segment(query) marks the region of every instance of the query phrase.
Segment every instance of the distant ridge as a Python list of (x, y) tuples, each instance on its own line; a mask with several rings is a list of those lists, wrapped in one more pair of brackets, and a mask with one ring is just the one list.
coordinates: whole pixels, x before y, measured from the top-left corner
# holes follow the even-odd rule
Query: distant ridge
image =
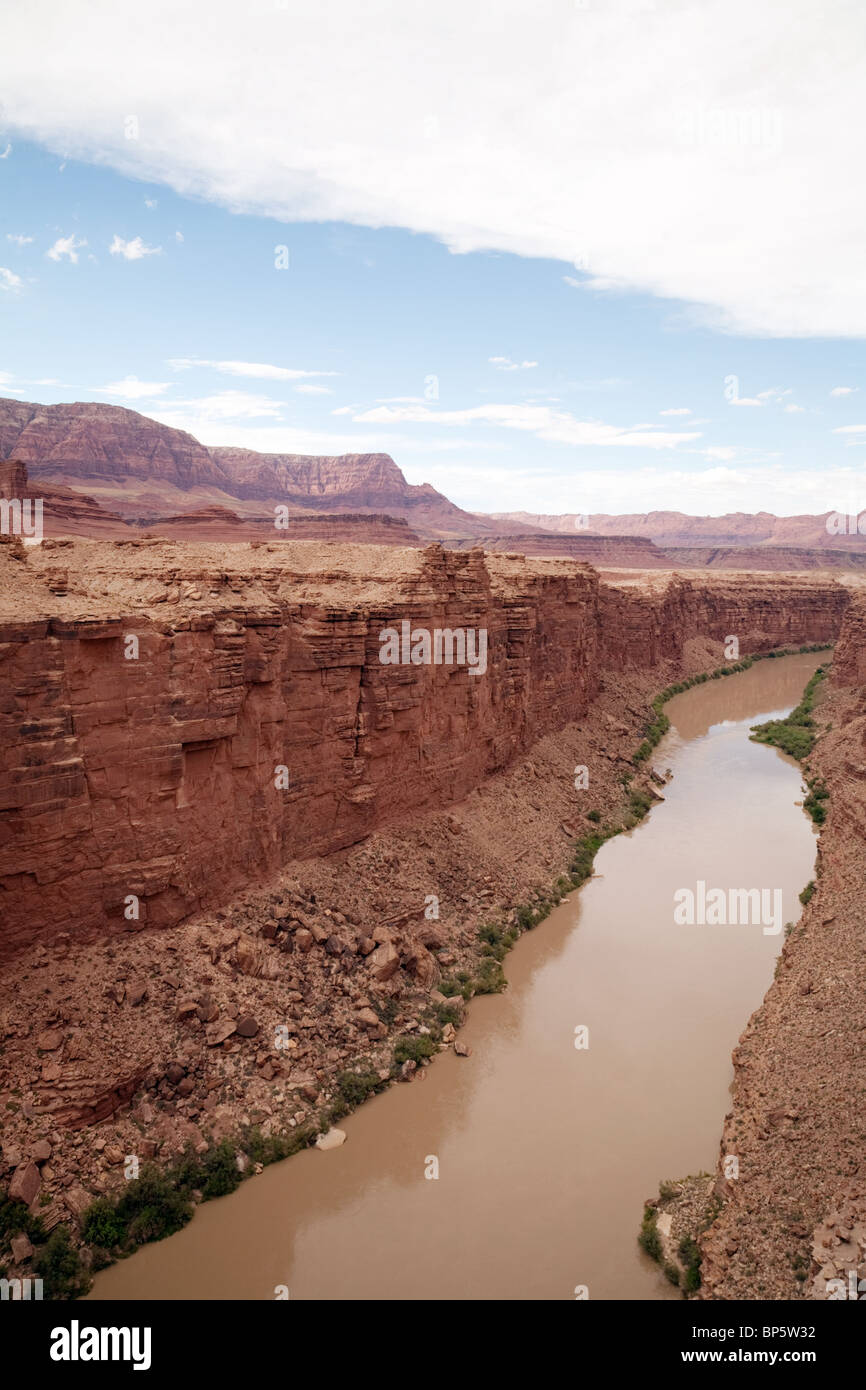
[(216, 506), (242, 511), (247, 516), (266, 516), (278, 504), (288, 505), (290, 512), (376, 513), (404, 518), (418, 534), (430, 539), (474, 535), (494, 528), (459, 508), (429, 484), (410, 485), (393, 459), (386, 453), (315, 456), (261, 453), (232, 447), (206, 448), (189, 434), (157, 422), (133, 410), (101, 403), (39, 404), (0, 397), (0, 459), (20, 458), (31, 476), (89, 493), (130, 521)]
[(831, 513), (779, 517), (767, 512), (751, 513), (729, 513), (722, 516), (692, 516), (676, 511), (657, 511), (639, 514), (536, 514), (521, 511), (483, 514), (483, 521), (496, 524), (500, 530), (523, 531), (527, 525), (558, 534), (643, 535), (662, 547), (732, 547), (773, 545), (866, 551), (866, 536), (830, 534), (826, 522)]

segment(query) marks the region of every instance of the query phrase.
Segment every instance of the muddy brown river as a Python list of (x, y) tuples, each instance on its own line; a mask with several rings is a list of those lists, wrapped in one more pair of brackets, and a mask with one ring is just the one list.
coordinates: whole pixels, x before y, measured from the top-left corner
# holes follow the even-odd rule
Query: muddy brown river
[[(715, 1168), (732, 1075), (731, 1050), (769, 985), (784, 937), (754, 925), (681, 925), (674, 921), (674, 893), (696, 887), (781, 891), (781, 924), (798, 918), (798, 893), (813, 875), (816, 834), (803, 810), (800, 768), (776, 750), (749, 742), (749, 724), (792, 709), (821, 656), (805, 655), (758, 663), (745, 673), (694, 688), (666, 706), (673, 728), (656, 751), (652, 765), (675, 773), (660, 802), (638, 828), (607, 843), (596, 857), (596, 877), (562, 903), (538, 929), (521, 939), (506, 961), (508, 992), (472, 1001), (461, 1038), (473, 1047), (468, 1060), (444, 1053), (427, 1070), (423, 1083), (394, 1086), (341, 1123), (348, 1140), (338, 1150), (303, 1152), (244, 1183), (234, 1195), (200, 1206), (187, 1229), (96, 1276), (94, 1299), (272, 1299), (281, 1285), (292, 1299), (574, 1299), (576, 1286), (587, 1286), (591, 1299), (659, 1299), (680, 1297), (635, 1243), (644, 1201), (666, 1179)], [(575, 1029), (588, 1028), (588, 1048), (575, 1048)]]

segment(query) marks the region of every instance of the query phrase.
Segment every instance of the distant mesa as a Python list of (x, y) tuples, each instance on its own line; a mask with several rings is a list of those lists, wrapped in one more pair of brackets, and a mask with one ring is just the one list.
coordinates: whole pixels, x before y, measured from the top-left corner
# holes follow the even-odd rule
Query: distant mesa
[(155, 520), (197, 508), (223, 507), (247, 517), (266, 518), (279, 503), (299, 512), (387, 515), (404, 520), (425, 539), (468, 536), (496, 528), (458, 507), (429, 484), (410, 485), (392, 458), (385, 453), (318, 456), (261, 453), (241, 448), (206, 448), (187, 433), (161, 424), (129, 409), (98, 403), (44, 405), (0, 398), (0, 458), (21, 460), (32, 478), (92, 494), (102, 506), (116, 510), (126, 521)]

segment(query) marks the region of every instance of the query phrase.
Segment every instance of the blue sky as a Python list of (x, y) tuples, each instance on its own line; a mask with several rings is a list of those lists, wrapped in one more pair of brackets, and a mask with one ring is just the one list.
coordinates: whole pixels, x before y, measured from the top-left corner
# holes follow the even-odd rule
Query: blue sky
[[(146, 116), (131, 140), (116, 107), (110, 139), (89, 110), (41, 113), (6, 111), (0, 154), (0, 394), (38, 401), (105, 400), (188, 430), (206, 443), (305, 453), (389, 451), (412, 482), (430, 482), (462, 506), (477, 510), (595, 511), (860, 510), (866, 502), (866, 377), (861, 324), (827, 268), (819, 274), (803, 256), (781, 267), (767, 256), (749, 293), (740, 286), (775, 235), (754, 207), (754, 242), (729, 227), (713, 246), (693, 232), (676, 247), (677, 208), (653, 229), (647, 204), (611, 209), (608, 226), (576, 231), (566, 256), (559, 221), (543, 220), (531, 197), (501, 212), (497, 152), (487, 147), (476, 167), (491, 185), (469, 228), (459, 221), (471, 192), (450, 194), (440, 166), (443, 116), (418, 116), (414, 153), (392, 190), (374, 130), (369, 164), (347, 156), (348, 173), (330, 173), (308, 130), (291, 160), (282, 145), (269, 164), (254, 141), (211, 150), (214, 119), (199, 143), (172, 130), (169, 97), (164, 93), (163, 132), (148, 145)], [(787, 189), (774, 116), (755, 125), (746, 150), (749, 195), (754, 204), (755, 172)], [(743, 127), (722, 123), (721, 181), (742, 174)], [(701, 170), (718, 154), (702, 124)], [(73, 106), (90, 79), (83, 71), (71, 88)], [(712, 208), (713, 180), (692, 199)], [(444, 212), (427, 207), (427, 174)], [(310, 186), (298, 183), (300, 164), (313, 167)], [(278, 247), (287, 248), (288, 268), (277, 268)]]

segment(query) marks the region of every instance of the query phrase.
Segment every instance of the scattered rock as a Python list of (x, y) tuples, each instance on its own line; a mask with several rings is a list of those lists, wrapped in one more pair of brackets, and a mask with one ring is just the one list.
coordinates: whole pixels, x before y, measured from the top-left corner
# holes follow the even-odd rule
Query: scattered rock
[(372, 976), (377, 981), (381, 983), (390, 979), (396, 972), (399, 966), (399, 954), (391, 943), (382, 943), (369, 958), (369, 964)]
[(232, 1036), (236, 1030), (235, 1021), (227, 1018), (210, 1024), (206, 1028), (206, 1036), (208, 1048), (218, 1046)]
[(34, 1252), (34, 1249), (27, 1235), (22, 1233), (12, 1238), (11, 1245), (13, 1260), (14, 1264), (23, 1264), (31, 1258)]
[(35, 1163), (30, 1162), (16, 1169), (9, 1185), (8, 1195), (11, 1200), (21, 1201), (29, 1208), (40, 1192), (42, 1179), (39, 1170)]
[(337, 1128), (332, 1128), (325, 1133), (320, 1134), (316, 1140), (315, 1146), (319, 1149), (326, 1151), (339, 1147), (345, 1142), (346, 1136), (345, 1132)]

